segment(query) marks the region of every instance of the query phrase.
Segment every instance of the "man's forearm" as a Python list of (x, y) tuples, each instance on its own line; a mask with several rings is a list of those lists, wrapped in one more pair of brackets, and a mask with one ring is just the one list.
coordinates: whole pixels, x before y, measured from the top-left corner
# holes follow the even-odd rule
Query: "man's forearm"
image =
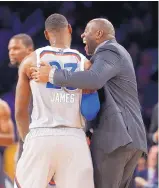
[(90, 70), (86, 71), (80, 71), (75, 73), (75, 74), (69, 71), (65, 70), (60, 71), (56, 70), (54, 73), (53, 79), (53, 83), (58, 86), (62, 86), (67, 87), (67, 86), (81, 89), (87, 89), (96, 90), (102, 87), (101, 82), (97, 74)]
[(16, 115), (16, 122), (19, 134), (21, 139), (24, 141), (25, 137), (29, 131), (29, 122), (30, 124), (29, 118), (29, 114), (22, 114), (20, 113)]
[(103, 87), (107, 81), (114, 77), (120, 73), (120, 57), (119, 59), (116, 55), (104, 52), (104, 53), (99, 54), (94, 61), (90, 69), (85, 71), (73, 72), (65, 70), (57, 70), (54, 72), (53, 73), (53, 83), (58, 86), (65, 87), (72, 87), (76, 88), (83, 89), (97, 90)]
[(10, 145), (14, 143), (14, 135), (10, 133), (6, 134), (0, 133), (0, 146), (6, 146)]

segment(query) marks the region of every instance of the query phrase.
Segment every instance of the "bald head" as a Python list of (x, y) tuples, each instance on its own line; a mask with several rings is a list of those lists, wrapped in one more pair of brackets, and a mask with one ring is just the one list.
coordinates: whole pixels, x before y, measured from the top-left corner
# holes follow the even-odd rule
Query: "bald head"
[(110, 21), (106, 19), (102, 18), (97, 18), (92, 20), (88, 23), (92, 22), (96, 23), (95, 24), (96, 29), (99, 30), (103, 30), (103, 34), (106, 35), (110, 35), (115, 37), (115, 31), (114, 27)]
[(91, 20), (87, 25), (84, 32), (81, 36), (83, 38), (83, 42), (87, 45), (85, 47), (87, 55), (92, 55), (99, 44), (100, 44), (105, 41), (114, 39), (115, 37), (115, 31), (113, 26), (111, 22), (106, 19), (102, 18), (97, 18), (92, 20)]

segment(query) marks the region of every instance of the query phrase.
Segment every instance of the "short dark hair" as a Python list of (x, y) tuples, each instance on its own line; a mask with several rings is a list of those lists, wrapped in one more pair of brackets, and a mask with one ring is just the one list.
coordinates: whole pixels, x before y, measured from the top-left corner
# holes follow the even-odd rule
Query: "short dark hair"
[(29, 35), (21, 33), (21, 34), (14, 35), (11, 39), (17, 39), (22, 40), (23, 44), (27, 47), (31, 47), (34, 48), (33, 40), (32, 39)]
[(45, 29), (48, 30), (58, 30), (64, 28), (68, 26), (68, 22), (65, 16), (56, 13), (51, 15), (46, 19), (45, 24)]

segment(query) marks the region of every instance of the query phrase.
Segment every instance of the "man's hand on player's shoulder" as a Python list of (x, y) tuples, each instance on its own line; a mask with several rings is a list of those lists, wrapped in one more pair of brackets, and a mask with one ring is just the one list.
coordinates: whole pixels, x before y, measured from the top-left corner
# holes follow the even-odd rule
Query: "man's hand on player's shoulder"
[(49, 74), (52, 68), (48, 63), (42, 62), (40, 63), (40, 67), (32, 67), (30, 68), (31, 72), (31, 77), (34, 81), (39, 82), (45, 82), (43, 83), (49, 82)]

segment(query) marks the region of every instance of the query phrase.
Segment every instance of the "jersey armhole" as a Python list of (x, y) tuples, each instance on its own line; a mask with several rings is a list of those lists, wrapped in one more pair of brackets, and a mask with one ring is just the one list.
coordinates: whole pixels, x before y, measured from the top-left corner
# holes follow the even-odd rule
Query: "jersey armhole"
[(84, 71), (84, 66), (86, 59), (86, 57), (82, 54), (80, 54), (81, 59), (80, 66), (80, 71)]
[(37, 49), (35, 52), (36, 52), (36, 59), (37, 67), (40, 67), (40, 53)]

